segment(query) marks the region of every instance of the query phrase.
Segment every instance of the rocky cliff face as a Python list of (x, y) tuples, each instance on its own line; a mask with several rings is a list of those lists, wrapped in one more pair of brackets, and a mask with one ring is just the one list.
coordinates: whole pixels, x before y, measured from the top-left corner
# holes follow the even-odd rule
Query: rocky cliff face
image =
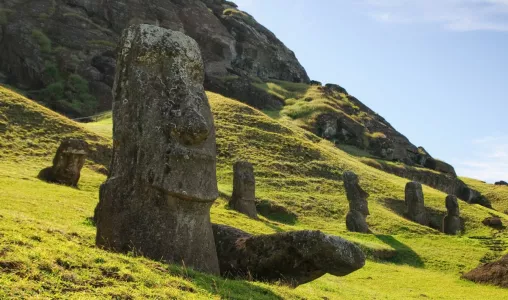
[(270, 31), (255, 21), (253, 17), (237, 9), (234, 3), (221, 0), (129, 0), (122, 1), (56, 0), (28, 1), (24, 0), (1, 0), (0, 5), (0, 81), (31, 91), (30, 96), (44, 102), (47, 106), (71, 116), (87, 115), (99, 110), (111, 109), (111, 89), (115, 67), (115, 49), (121, 31), (129, 25), (140, 23), (154, 24), (187, 34), (198, 42), (205, 64), (207, 82), (216, 82), (232, 76), (265, 80), (274, 79), (296, 82), (308, 82), (309, 78), (293, 53)]

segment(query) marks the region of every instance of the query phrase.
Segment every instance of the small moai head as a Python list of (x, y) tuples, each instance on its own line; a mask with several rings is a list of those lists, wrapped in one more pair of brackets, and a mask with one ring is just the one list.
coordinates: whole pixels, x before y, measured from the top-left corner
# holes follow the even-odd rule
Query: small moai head
[(359, 184), (359, 180), (357, 175), (354, 172), (348, 171), (343, 173), (344, 186), (346, 190), (347, 198), (349, 202), (350, 210), (355, 211), (361, 212), (361, 213), (366, 216), (370, 214), (368, 207), (367, 199), (370, 195), (362, 189)]
[(85, 163), (89, 150), (87, 142), (80, 139), (64, 139), (60, 145), (53, 160), (52, 175), (54, 181), (67, 185), (76, 186), (80, 177), (80, 172)]
[(460, 214), (459, 207), (457, 199), (457, 197), (453, 195), (448, 195), (445, 200), (446, 206), (448, 213), (449, 216), (457, 216), (457, 218)]
[(233, 167), (234, 178), (233, 179), (234, 192), (234, 196), (241, 198), (243, 200), (248, 200), (255, 201), (255, 179), (253, 165), (246, 161), (237, 161)]

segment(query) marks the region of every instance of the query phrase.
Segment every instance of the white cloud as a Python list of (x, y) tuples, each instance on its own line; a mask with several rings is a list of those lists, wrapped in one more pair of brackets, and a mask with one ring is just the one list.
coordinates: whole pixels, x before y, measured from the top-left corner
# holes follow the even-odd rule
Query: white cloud
[(492, 183), (501, 180), (508, 180), (508, 136), (498, 135), (500, 136), (489, 136), (479, 139), (473, 140), (470, 145), (473, 155), (471, 159), (467, 161), (455, 161), (454, 163), (456, 170), (459, 175), (483, 180)]
[(369, 16), (380, 22), (397, 23), (434, 23), (439, 25), (448, 30), (457, 31), (473, 31), (477, 30), (494, 31), (508, 31), (508, 0), (362, 0), (369, 11)]

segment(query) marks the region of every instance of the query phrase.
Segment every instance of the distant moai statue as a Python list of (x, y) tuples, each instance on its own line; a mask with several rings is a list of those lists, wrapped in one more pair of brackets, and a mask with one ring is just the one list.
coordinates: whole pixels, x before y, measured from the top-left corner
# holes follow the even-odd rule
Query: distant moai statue
[(254, 219), (258, 219), (255, 201), (255, 178), (252, 164), (246, 161), (237, 161), (233, 167), (233, 192), (231, 200), (229, 204), (231, 208), (248, 216)]
[(421, 183), (415, 182), (407, 182), (405, 189), (405, 199), (406, 209), (405, 213), (406, 217), (415, 222), (425, 226), (429, 226), (429, 219), (425, 208), (423, 191)]
[(343, 174), (344, 187), (346, 191), (347, 197), (349, 204), (349, 211), (346, 217), (346, 226), (348, 230), (354, 232), (367, 233), (371, 232), (366, 221), (366, 217), (370, 214), (368, 207), (367, 199), (370, 195), (362, 189), (359, 185), (359, 180), (357, 175), (354, 172), (348, 171)]
[(114, 121), (113, 138), (113, 157), (107, 181), (101, 186), (95, 218), (97, 225), (96, 245), (100, 247), (119, 252), (136, 251), (149, 258), (182, 264), (200, 271), (219, 274), (219, 266), (210, 219), (210, 209), (218, 194), (216, 174), (216, 144), (214, 123), (209, 103), (203, 87), (204, 77), (204, 68), (198, 44), (194, 40), (182, 33), (150, 25), (132, 25), (124, 31), (120, 43), (114, 88), (113, 117)]
[(443, 220), (443, 231), (445, 234), (454, 235), (458, 234), (461, 230), (461, 224), (459, 207), (457, 197), (453, 195), (448, 195), (445, 202), (447, 210), (447, 214)]
[(53, 166), (43, 169), (39, 174), (40, 179), (69, 186), (76, 187), (80, 178), (80, 173), (86, 161), (89, 150), (87, 142), (80, 139), (66, 139), (61, 142), (53, 160)]

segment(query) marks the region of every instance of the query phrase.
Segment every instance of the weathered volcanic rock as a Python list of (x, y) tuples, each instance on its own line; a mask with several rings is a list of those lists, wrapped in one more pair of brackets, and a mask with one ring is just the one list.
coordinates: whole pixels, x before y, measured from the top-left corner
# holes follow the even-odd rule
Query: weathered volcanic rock
[(51, 182), (72, 186), (77, 186), (80, 176), (81, 170), (85, 163), (89, 150), (87, 142), (79, 139), (65, 139), (60, 145), (53, 160), (53, 166), (42, 170), (39, 174), (39, 178)]
[[(33, 1), (17, 0), (1, 1), (3, 19), (0, 28), (0, 71), (5, 71), (10, 84), (33, 90), (38, 90), (55, 82), (54, 72), (58, 70), (64, 81), (67, 74), (78, 74), (88, 81), (91, 93), (99, 100), (99, 109), (110, 109), (112, 100), (111, 91), (115, 62), (111, 55), (117, 44), (122, 30), (133, 24), (150, 24), (184, 33), (197, 41), (203, 57), (206, 76), (219, 79), (238, 74), (247, 77), (257, 77), (263, 80), (274, 79), (301, 82), (309, 82), (309, 78), (293, 52), (289, 49), (271, 32), (246, 13), (239, 10), (231, 2), (222, 0), (111, 0), (105, 1), (71, 0), (64, 1), (44, 0)], [(68, 104), (54, 107), (66, 113), (75, 113)]]
[(429, 218), (428, 218), (424, 203), (424, 197), (421, 184), (417, 182), (409, 182), (406, 184), (405, 191), (406, 217), (415, 222), (427, 226), (429, 223)]
[(113, 110), (114, 127), (113, 134), (113, 157), (109, 177), (100, 190), (100, 200), (96, 210), (97, 233), (96, 244), (107, 249), (124, 252), (133, 250), (153, 259), (185, 264), (198, 270), (213, 273), (219, 273), (218, 263), (210, 220), (210, 207), (217, 197), (215, 129), (209, 104), (202, 85), (204, 79), (203, 64), (197, 43), (182, 33), (148, 25), (134, 25), (124, 32), (119, 53), (118, 67), (116, 71)]
[(461, 223), (459, 207), (457, 197), (453, 195), (447, 195), (445, 202), (447, 210), (447, 214), (443, 220), (443, 232), (450, 235), (455, 235), (461, 231)]
[(496, 285), (504, 288), (508, 288), (508, 255), (506, 255), (497, 261), (490, 263), (485, 264), (480, 266), (473, 270), (463, 275), (462, 277), (473, 282), (487, 284)]
[(257, 214), (255, 198), (255, 180), (253, 167), (251, 163), (244, 161), (239, 161), (234, 164), (233, 171), (233, 193), (229, 206), (235, 210), (244, 214), (254, 219), (258, 219)]
[(501, 219), (498, 217), (487, 217), (481, 222), (486, 226), (487, 226), (495, 228), (501, 228), (503, 227), (503, 223)]
[(354, 232), (370, 233), (367, 222), (366, 223), (366, 218), (370, 213), (368, 208), (368, 204), (367, 199), (370, 195), (362, 189), (359, 185), (359, 181), (357, 176), (355, 173), (348, 171), (343, 174), (343, 178), (344, 184), (350, 209), (346, 217), (346, 225), (348, 230)]
[(353, 243), (338, 237), (326, 235), (319, 231), (296, 231), (265, 235), (254, 236), (232, 227), (214, 224), (213, 227), (221, 273), (223, 276), (235, 278), (253, 278), (257, 280), (273, 282), (280, 281), (293, 286), (297, 286), (314, 280), (327, 273), (337, 276), (344, 276), (363, 267), (365, 263), (365, 257), (362, 251)]

